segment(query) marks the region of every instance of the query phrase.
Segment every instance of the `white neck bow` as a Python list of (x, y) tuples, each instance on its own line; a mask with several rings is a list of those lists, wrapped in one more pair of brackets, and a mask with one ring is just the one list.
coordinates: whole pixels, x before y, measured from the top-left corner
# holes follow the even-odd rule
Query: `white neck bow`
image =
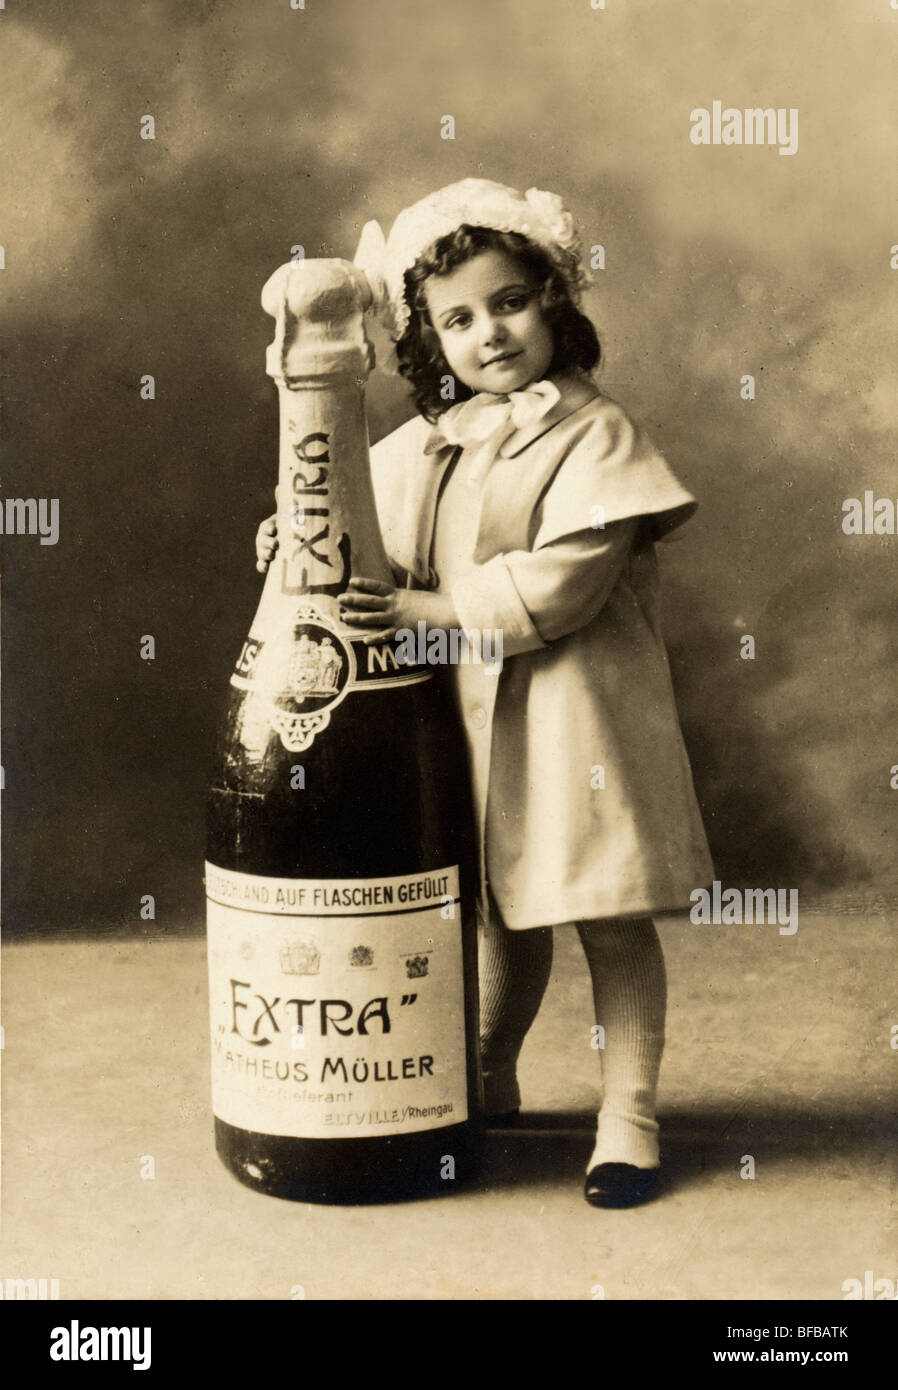
[(441, 416), (432, 433), (426, 452), (431, 452), (446, 445), (476, 450), (467, 479), (468, 486), (474, 490), (479, 488), (499, 448), (515, 431), (536, 424), (560, 401), (560, 391), (553, 382), (544, 379), (521, 390), (501, 395), (484, 392), (452, 407)]
[(560, 398), (560, 391), (554, 383), (544, 379), (521, 390), (501, 395), (483, 392), (466, 401), (452, 407), (440, 417), (435, 427), (435, 443), (441, 435), (445, 443), (465, 448), (483, 443), (502, 431), (506, 437), (516, 430), (535, 424), (555, 406)]

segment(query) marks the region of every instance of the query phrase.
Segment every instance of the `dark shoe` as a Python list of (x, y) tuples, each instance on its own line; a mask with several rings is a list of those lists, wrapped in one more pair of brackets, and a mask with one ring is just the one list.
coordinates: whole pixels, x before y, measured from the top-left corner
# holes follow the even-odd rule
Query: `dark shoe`
[(597, 1165), (588, 1172), (583, 1193), (588, 1203), (597, 1207), (614, 1208), (628, 1207), (640, 1204), (650, 1197), (655, 1187), (659, 1169), (642, 1169), (627, 1163), (611, 1162)]

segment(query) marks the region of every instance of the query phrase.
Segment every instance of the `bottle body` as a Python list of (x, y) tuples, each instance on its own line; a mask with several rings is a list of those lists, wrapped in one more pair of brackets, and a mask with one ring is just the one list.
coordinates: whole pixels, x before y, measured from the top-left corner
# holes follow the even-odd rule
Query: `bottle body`
[(269, 570), (259, 608), (233, 675), (208, 801), (206, 873), (214, 1112), (217, 1152), (238, 1179), (262, 1192), (309, 1201), (385, 1200), (454, 1189), (476, 1162), (480, 1128), (473, 828), (464, 750), (450, 694), (439, 673), (402, 664), (395, 641), (368, 645), (340, 620), (337, 599), (352, 575), (391, 579), (374, 512), (364, 411), (364, 371), (334, 370), (335, 310), (332, 280), (308, 277), (285, 287), (281, 326), (299, 321), (315, 293), (319, 321), (329, 314), (327, 351), (303, 377), (287, 377), (283, 342), (274, 362), (281, 403), (278, 551)]
[[(241, 1180), (273, 1194), (317, 1201), (378, 1200), (446, 1189), (464, 1177), (475, 1157), (478, 1123), (476, 929), (460, 767), (446, 764), (452, 703), (429, 683), (363, 694), (333, 714), (333, 736), (278, 771), (276, 755), (269, 764), (268, 793), (258, 794), (258, 780), (223, 776), (210, 788), (207, 839), (214, 1104), (218, 1153)], [(300, 764), (306, 786), (290, 786)], [(454, 822), (445, 812), (456, 803), (461, 812)]]

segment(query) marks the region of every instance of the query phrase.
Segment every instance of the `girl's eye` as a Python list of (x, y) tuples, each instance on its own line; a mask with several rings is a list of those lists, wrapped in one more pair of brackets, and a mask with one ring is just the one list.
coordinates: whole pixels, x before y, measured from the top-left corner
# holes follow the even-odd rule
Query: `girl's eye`
[(502, 301), (501, 307), (514, 312), (524, 307), (527, 302), (527, 296), (516, 294), (508, 297)]
[(470, 322), (470, 316), (466, 315), (457, 315), (452, 317), (447, 321), (445, 326), (450, 329), (467, 326)]

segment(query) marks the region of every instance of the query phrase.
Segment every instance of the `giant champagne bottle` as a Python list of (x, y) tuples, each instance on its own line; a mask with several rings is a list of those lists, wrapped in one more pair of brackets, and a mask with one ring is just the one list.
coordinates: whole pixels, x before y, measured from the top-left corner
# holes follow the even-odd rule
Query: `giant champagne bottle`
[(346, 261), (322, 260), (281, 267), (263, 289), (262, 304), (278, 323), (267, 361), (280, 401), (279, 548), (268, 570), (258, 610), (233, 672), (208, 803), (206, 885), (214, 1115), (217, 1153), (240, 1181), (264, 1193), (308, 1201), (359, 1202), (452, 1191), (476, 1163), (479, 1135), (474, 854), (465, 755), (443, 672), (404, 663), (402, 643), (365, 644), (359, 630), (341, 623), (337, 598), (353, 575), (393, 581), (378, 527), (370, 471), (363, 390), (374, 356), (363, 323), (372, 296), (363, 273)]

